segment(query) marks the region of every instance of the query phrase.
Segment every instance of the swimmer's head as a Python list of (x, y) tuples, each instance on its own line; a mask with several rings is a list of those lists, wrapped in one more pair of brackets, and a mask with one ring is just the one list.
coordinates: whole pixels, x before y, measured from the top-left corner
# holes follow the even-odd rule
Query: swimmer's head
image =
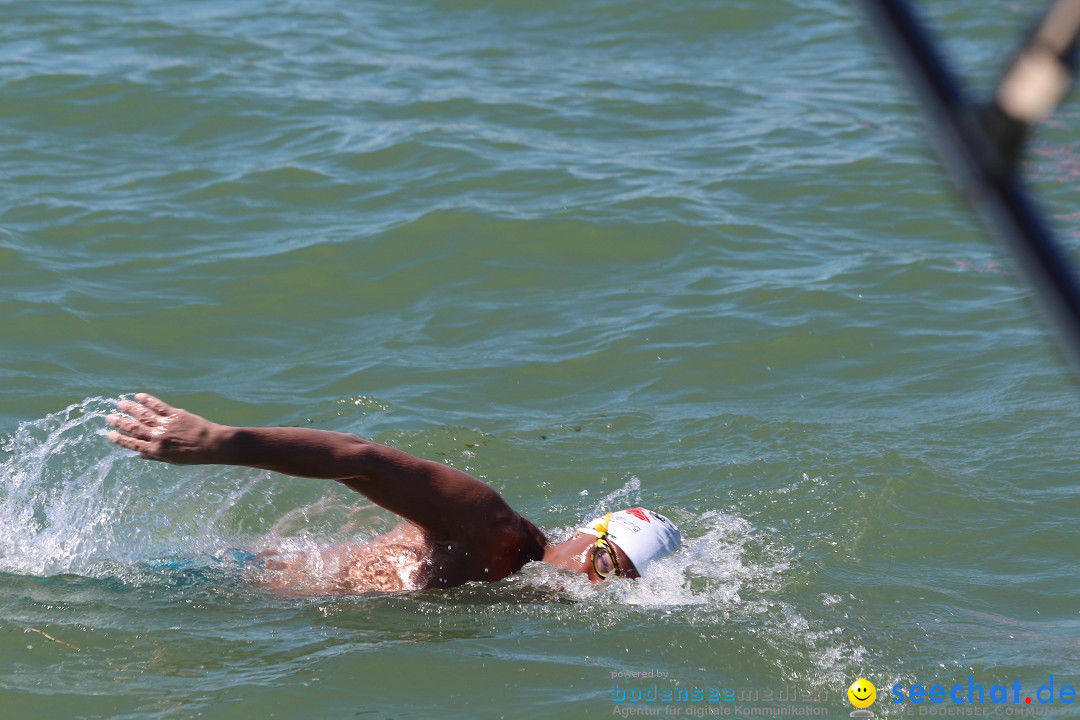
[(644, 574), (652, 563), (674, 552), (681, 545), (681, 534), (675, 525), (664, 516), (643, 508), (633, 508), (606, 514), (578, 529), (567, 541), (545, 547), (542, 561), (566, 569), (586, 574), (591, 582), (596, 583), (613, 577), (636, 578)]
[[(674, 552), (681, 544), (681, 533), (669, 519), (653, 511), (638, 507), (607, 514), (588, 523), (578, 531), (596, 537), (599, 548), (609, 541), (616, 546), (612, 559), (617, 566), (621, 554), (630, 562), (638, 575), (644, 575), (652, 563)], [(603, 578), (605, 566), (603, 559), (599, 568), (595, 568)]]

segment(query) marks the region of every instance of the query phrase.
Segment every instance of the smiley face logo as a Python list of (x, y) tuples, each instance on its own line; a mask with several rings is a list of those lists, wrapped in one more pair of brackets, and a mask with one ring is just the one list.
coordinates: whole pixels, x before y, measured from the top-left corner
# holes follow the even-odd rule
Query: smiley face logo
[(848, 689), (848, 696), (849, 700), (853, 706), (860, 709), (869, 707), (876, 700), (876, 689), (874, 685), (865, 679), (859, 677)]

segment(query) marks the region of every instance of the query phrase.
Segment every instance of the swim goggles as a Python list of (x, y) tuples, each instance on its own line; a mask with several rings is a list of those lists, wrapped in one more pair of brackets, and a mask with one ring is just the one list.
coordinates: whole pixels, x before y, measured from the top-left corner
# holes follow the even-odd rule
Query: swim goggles
[(608, 538), (608, 524), (611, 518), (612, 513), (607, 513), (603, 520), (595, 525), (597, 539), (593, 546), (591, 560), (593, 569), (602, 580), (612, 576), (619, 576), (620, 572), (616, 553)]

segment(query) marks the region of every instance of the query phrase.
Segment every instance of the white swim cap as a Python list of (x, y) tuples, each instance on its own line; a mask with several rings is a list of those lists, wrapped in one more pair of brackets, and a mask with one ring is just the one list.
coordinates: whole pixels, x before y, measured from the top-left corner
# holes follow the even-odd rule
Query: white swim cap
[[(677, 527), (664, 516), (643, 508), (632, 508), (611, 513), (608, 528), (608, 536), (630, 560), (641, 576), (652, 562), (674, 552), (681, 545), (681, 535)], [(596, 526), (604, 521), (604, 517), (599, 517), (592, 521), (585, 527), (578, 530), (598, 537)]]

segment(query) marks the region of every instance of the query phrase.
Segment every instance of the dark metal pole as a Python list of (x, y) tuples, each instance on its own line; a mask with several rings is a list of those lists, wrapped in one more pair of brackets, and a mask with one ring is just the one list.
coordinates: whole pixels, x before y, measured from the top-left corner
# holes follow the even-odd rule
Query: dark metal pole
[(871, 21), (915, 91), (935, 139), (943, 162), (987, 225), (1012, 252), (1027, 275), (1035, 294), (1080, 378), (1080, 289), (1072, 268), (1027, 193), (1017, 172), (1017, 158), (1030, 124), (1057, 105), (1071, 81), (1071, 65), (1068, 60), (1080, 28), (1080, 0), (1058, 0), (1005, 75), (993, 102), (980, 106), (969, 102), (926, 30), (905, 0), (860, 0)]

